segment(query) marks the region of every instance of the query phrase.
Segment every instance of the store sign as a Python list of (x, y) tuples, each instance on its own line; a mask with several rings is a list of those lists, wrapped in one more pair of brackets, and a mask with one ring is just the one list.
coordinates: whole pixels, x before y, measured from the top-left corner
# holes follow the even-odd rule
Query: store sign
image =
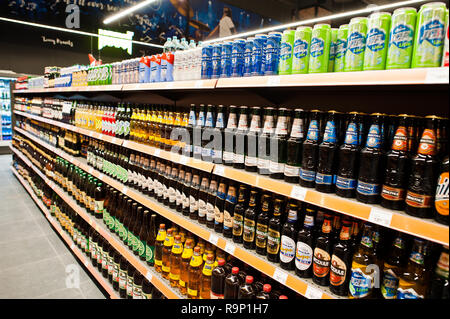
[(45, 43), (50, 43), (54, 45), (54, 46), (59, 45), (73, 47), (74, 45), (72, 41), (70, 40), (62, 40), (58, 38), (50, 38), (45, 36), (41, 36), (42, 42)]
[(134, 32), (128, 31), (125, 33), (121, 33), (108, 30), (99, 29), (98, 34), (99, 34), (98, 41), (98, 49), (100, 50), (103, 48), (108, 46), (118, 48), (122, 48), (128, 52), (128, 54), (132, 55), (132, 39), (134, 35)]

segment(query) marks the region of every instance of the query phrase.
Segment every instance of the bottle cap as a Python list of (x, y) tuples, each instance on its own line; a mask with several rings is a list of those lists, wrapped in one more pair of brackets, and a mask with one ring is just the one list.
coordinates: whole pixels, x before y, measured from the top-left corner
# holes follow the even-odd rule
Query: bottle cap
[(246, 283), (248, 284), (252, 284), (253, 282), (253, 276), (246, 276)]
[(239, 272), (239, 268), (237, 267), (233, 267), (232, 270), (232, 274), (238, 274)]
[(218, 261), (218, 266), (224, 266), (225, 264), (225, 259), (221, 258), (219, 258)]
[(288, 299), (287, 296), (283, 295), (281, 295), (280, 294), (279, 299)]
[(263, 287), (263, 291), (267, 293), (270, 293), (271, 291), (271, 285), (269, 284), (265, 284)]

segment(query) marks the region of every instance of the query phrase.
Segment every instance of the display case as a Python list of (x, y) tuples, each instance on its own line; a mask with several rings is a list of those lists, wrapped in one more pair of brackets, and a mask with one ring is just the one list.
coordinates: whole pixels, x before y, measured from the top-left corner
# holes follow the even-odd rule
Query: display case
[(15, 79), (14, 78), (0, 77), (0, 115), (1, 119), (0, 126), (0, 146), (4, 146), (10, 141), (12, 137), (11, 104), (11, 85)]

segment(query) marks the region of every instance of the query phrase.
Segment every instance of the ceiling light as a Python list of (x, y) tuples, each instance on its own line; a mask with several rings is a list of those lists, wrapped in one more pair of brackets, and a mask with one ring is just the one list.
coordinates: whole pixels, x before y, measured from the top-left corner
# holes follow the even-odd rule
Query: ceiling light
[(147, 0), (139, 3), (114, 15), (108, 18), (103, 21), (104, 24), (108, 24), (121, 18), (127, 15), (144, 7), (156, 1), (157, 0)]

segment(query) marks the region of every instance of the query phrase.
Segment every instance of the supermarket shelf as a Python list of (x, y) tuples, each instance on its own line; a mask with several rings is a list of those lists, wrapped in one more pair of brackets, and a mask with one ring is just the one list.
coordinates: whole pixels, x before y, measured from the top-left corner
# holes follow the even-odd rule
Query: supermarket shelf
[[(85, 209), (81, 207), (62, 189), (52, 181), (47, 178), (34, 164), (33, 166), (27, 157), (14, 147), (11, 148), (15, 154), (16, 154), (40, 176), (60, 197), (98, 232), (124, 257), (163, 294), (170, 299), (180, 299), (185, 298), (180, 294), (175, 289), (171, 288), (167, 280), (163, 279), (161, 275), (152, 268), (148, 266), (131, 252), (120, 240), (117, 236), (111, 234), (110, 232), (102, 222), (92, 217)], [(78, 167), (80, 163), (75, 162)], [(99, 176), (104, 174), (96, 175)]]
[[(353, 217), (364, 220), (419, 237), (445, 245), (449, 245), (449, 227), (438, 223), (431, 219), (427, 219), (417, 218), (400, 211), (389, 210), (384, 208), (379, 205), (369, 205), (358, 202), (356, 199), (349, 199), (340, 197), (334, 194), (328, 194), (319, 192), (313, 189), (305, 188), (300, 186), (242, 170), (235, 169), (227, 166), (209, 163), (167, 152), (148, 146), (128, 141), (125, 141), (132, 149), (140, 151), (179, 163), (198, 168), (207, 171), (211, 168), (213, 168), (212, 172), (216, 175), (221, 176), (266, 190), (338, 212)], [(53, 147), (20, 128), (15, 129), (26, 136), (73, 163), (76, 159)], [(93, 168), (87, 167), (88, 170)], [(112, 183), (116, 182), (111, 179)]]
[(102, 86), (96, 86), (74, 87), (68, 87), (48, 88), (36, 89), (18, 90), (14, 90), (13, 93), (16, 94), (40, 93), (46, 93), (69, 92), (99, 92), (122, 91), (122, 85), (104, 85)]
[(11, 145), (11, 141), (9, 140), (0, 140), (0, 147), (8, 146)]
[(19, 181), (28, 192), (31, 197), (43, 212), (45, 216), (55, 229), (60, 235), (77, 257), (84, 265), (94, 277), (97, 281), (105, 290), (109, 294), (111, 299), (120, 299), (120, 297), (107, 280), (99, 273), (97, 269), (93, 267), (89, 260), (75, 244), (72, 240), (67, 234), (61, 227), (54, 217), (52, 217), (48, 210), (44, 205), (37, 197), (29, 185), (17, 171), (15, 168), (11, 167), (12, 171)]
[(200, 80), (182, 81), (166, 82), (135, 84), (124, 84), (121, 91), (135, 91), (156, 90), (177, 90), (184, 89), (182, 90), (197, 89), (214, 89), (218, 81), (214, 79), (212, 80)]

